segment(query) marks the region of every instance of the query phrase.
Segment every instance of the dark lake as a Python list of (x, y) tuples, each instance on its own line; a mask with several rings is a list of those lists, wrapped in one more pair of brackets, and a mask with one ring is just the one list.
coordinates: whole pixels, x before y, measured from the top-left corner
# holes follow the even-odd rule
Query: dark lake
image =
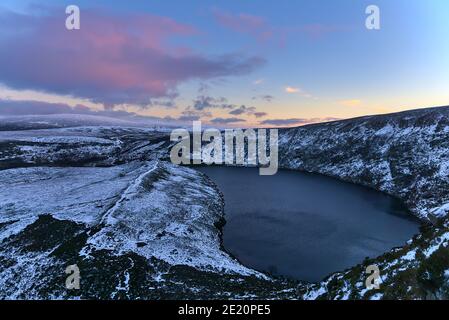
[(254, 269), (301, 280), (312, 281), (321, 280), (332, 272), (341, 271), (362, 262), (365, 257), (376, 257), (395, 247), (402, 245), (419, 231), (419, 222), (413, 218), (399, 200), (370, 189), (323, 176), (292, 171), (280, 170), (276, 176), (259, 176), (257, 168), (215, 167), (198, 167), (196, 169), (208, 175), (218, 186), (224, 194), (225, 200), (226, 225), (224, 229), (224, 245), (227, 251), (234, 255), (245, 265)]

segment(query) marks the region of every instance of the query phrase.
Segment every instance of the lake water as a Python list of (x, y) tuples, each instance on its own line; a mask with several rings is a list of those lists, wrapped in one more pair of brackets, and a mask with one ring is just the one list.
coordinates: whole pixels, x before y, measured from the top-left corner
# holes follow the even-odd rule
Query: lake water
[(362, 262), (365, 257), (376, 257), (394, 247), (401, 246), (419, 231), (419, 222), (413, 218), (400, 201), (384, 194), (370, 189), (323, 176), (292, 171), (280, 170), (276, 176), (259, 176), (257, 168), (218, 167), (197, 167), (198, 170), (208, 175), (218, 186), (225, 196), (225, 216), (227, 223), (224, 229), (224, 247), (245, 265), (254, 269), (301, 280), (318, 281), (333, 272), (343, 270)]

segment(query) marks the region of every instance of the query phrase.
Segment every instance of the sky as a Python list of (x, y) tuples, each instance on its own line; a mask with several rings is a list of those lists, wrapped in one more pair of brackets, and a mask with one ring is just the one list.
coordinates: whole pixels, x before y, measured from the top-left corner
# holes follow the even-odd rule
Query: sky
[[(449, 18), (449, 2), (445, 0), (276, 0), (152, 0), (116, 1), (90, 0), (52, 1), (2, 0), (0, 7), (0, 116), (69, 113), (98, 115), (158, 123), (179, 124), (199, 120), (210, 126), (225, 127), (290, 126), (449, 104)], [(81, 30), (67, 30), (65, 25), (67, 5), (77, 5), (80, 10)], [(370, 4), (380, 8), (380, 30), (368, 30), (364, 24), (368, 16), (365, 11)]]

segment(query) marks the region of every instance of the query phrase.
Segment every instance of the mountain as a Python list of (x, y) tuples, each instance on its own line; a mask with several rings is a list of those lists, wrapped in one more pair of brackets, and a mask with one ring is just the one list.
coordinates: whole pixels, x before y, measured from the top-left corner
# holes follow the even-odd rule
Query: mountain
[(133, 127), (153, 128), (162, 131), (166, 130), (172, 126), (167, 124), (161, 125), (159, 121), (152, 120), (150, 117), (138, 117), (127, 119), (121, 119), (105, 116), (81, 114), (51, 114), (49, 115), (35, 115), (13, 116), (0, 116), (0, 131), (8, 131), (31, 130), (41, 129), (64, 128), (76, 127), (97, 126)]
[[(369, 259), (362, 264), (344, 272), (332, 275), (321, 283), (300, 288), (300, 297), (307, 299), (422, 299), (449, 298), (449, 218), (449, 107), (438, 107), (378, 116), (372, 116), (283, 130), (280, 134), (280, 162), (282, 167), (327, 175), (350, 182), (367, 186), (399, 198), (407, 205), (411, 212), (423, 221), (421, 233), (409, 241), (404, 247), (395, 249), (376, 259)], [(366, 268), (371, 265), (377, 265), (380, 269), (383, 283), (380, 290), (365, 290)]]
[[(401, 199), (415, 216), (423, 221), (421, 232), (401, 247), (345, 271), (334, 273), (319, 283), (309, 284), (265, 275), (245, 267), (225, 252), (221, 245), (221, 228), (225, 222), (223, 199), (219, 191), (207, 177), (192, 169), (173, 165), (169, 161), (170, 140), (167, 133), (151, 129), (110, 126), (84, 127), (0, 132), (0, 298), (100, 298), (105, 299), (132, 298), (205, 298), (380, 299), (420, 299), (449, 298), (449, 188), (449, 106), (353, 119), (279, 130), (279, 154), (281, 167), (326, 175), (379, 190)], [(67, 264), (77, 264), (80, 268), (82, 285), (81, 290), (67, 291), (64, 286)], [(365, 290), (366, 268), (370, 265), (378, 265), (382, 281), (380, 290)]]
[(103, 125), (116, 126), (137, 126), (134, 122), (101, 116), (74, 114), (55, 114), (51, 115), (34, 115), (22, 116), (0, 117), (0, 131), (26, 130), (35, 129), (40, 129), (63, 128), (68, 127), (91, 126), (99, 126)]
[(449, 107), (422, 109), (387, 115), (365, 117), (283, 130), (280, 135), (280, 162), (282, 167), (323, 174), (370, 187), (387, 193), (403, 200), (414, 214), (424, 220), (446, 215), (446, 206), (449, 210), (449, 138)]

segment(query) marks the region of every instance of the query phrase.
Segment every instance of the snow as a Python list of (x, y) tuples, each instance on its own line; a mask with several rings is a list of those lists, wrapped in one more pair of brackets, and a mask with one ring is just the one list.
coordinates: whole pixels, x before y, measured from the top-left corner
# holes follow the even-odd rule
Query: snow
[(383, 296), (381, 293), (377, 293), (375, 294), (372, 296), (371, 296), (370, 300), (381, 300)]
[[(402, 199), (415, 216), (428, 221), (429, 209), (449, 200), (444, 190), (449, 188), (449, 160), (448, 131), (442, 130), (449, 119), (449, 108), (440, 108), (410, 111), (406, 113), (368, 117), (282, 130), (280, 136), (279, 154), (281, 167), (323, 174), (359, 184), (363, 184)], [(447, 213), (441, 212), (440, 217)]]
[(395, 128), (392, 125), (388, 124), (388, 125), (377, 131), (375, 134), (379, 136), (384, 135), (390, 135), (396, 132)]
[(113, 203), (116, 198), (120, 196), (122, 191), (143, 169), (138, 163), (108, 168), (47, 168), (43, 167), (12, 169), (0, 171), (0, 222), (28, 219), (40, 215), (50, 213), (56, 218), (89, 224), (97, 223), (102, 215), (102, 211)]
[(130, 184), (127, 188), (122, 194), (119, 200), (115, 203), (113, 207), (106, 212), (101, 219), (100, 223), (114, 224), (118, 222), (115, 218), (113, 218), (114, 213), (118, 210), (123, 202), (131, 200), (134, 195), (138, 193), (141, 186), (145, 177), (155, 170), (158, 164), (156, 161), (155, 163), (151, 164), (151, 168), (147, 171), (148, 165), (145, 166), (141, 169), (145, 171), (138, 176), (136, 180)]
[(405, 255), (400, 258), (407, 261), (411, 261), (415, 260), (416, 256), (416, 250), (411, 250), (413, 251), (410, 251)]
[(446, 216), (449, 211), (449, 203), (447, 203), (443, 205), (442, 206), (431, 209), (430, 212), (432, 214), (435, 216), (440, 217)]
[(305, 295), (304, 294), (304, 299), (307, 300), (315, 300), (319, 297), (327, 292), (327, 291), (324, 286), (320, 286), (318, 290), (314, 290), (309, 292)]
[[(0, 140), (6, 147), (0, 150), (0, 164), (14, 162), (45, 165), (59, 163), (67, 164), (112, 165), (119, 163), (129, 163), (105, 168), (95, 167), (41, 167), (0, 170), (0, 223), (4, 223), (0, 229), (0, 241), (20, 232), (43, 214), (50, 214), (55, 218), (99, 227), (100, 231), (90, 236), (80, 255), (88, 260), (93, 250), (110, 249), (116, 256), (131, 252), (148, 259), (155, 257), (172, 265), (187, 265), (202, 270), (263, 277), (260, 273), (245, 267), (221, 250), (219, 232), (214, 225), (223, 215), (223, 202), (217, 190), (203, 177), (192, 170), (161, 161), (167, 156), (168, 144), (163, 135), (149, 128), (113, 127), (103, 126), (0, 132)], [(449, 108), (439, 108), (386, 116), (368, 117), (313, 126), (280, 130), (279, 141), (280, 165), (284, 168), (295, 169), (324, 174), (351, 182), (366, 185), (402, 199), (415, 215), (424, 220), (447, 217), (449, 210), (449, 147), (446, 142), (449, 137)], [(379, 262), (383, 282), (390, 281), (408, 269), (419, 266), (418, 258), (429, 259), (440, 247), (449, 245), (449, 232), (439, 232), (437, 237), (419, 247), (396, 249), (402, 255)], [(319, 284), (311, 285), (304, 299), (316, 299), (325, 294), (329, 294), (331, 280), (337, 279), (341, 284), (333, 298), (348, 299), (352, 294), (367, 295), (362, 276), (354, 285), (347, 281), (350, 271), (335, 274)], [(20, 268), (32, 274), (40, 265), (54, 263), (43, 253), (38, 255), (25, 255), (19, 263)], [(116, 290), (125, 292), (129, 289), (130, 274), (124, 270)], [(35, 125), (55, 125), (55, 119), (32, 118)], [(33, 287), (26, 277), (22, 277), (19, 285), (25, 288)], [(370, 299), (383, 299), (382, 294), (376, 294)], [(164, 282), (164, 274), (160, 273), (159, 280)], [(414, 245), (412, 240), (407, 242), (408, 246)], [(444, 274), (449, 278), (449, 269)]]
[[(220, 203), (221, 199), (214, 189), (206, 187), (200, 187), (203, 177), (192, 169), (176, 167), (167, 163), (158, 163), (147, 166), (144, 173), (137, 177), (123, 193), (122, 197), (107, 214), (106, 225), (97, 233), (88, 240), (88, 247), (82, 251), (108, 249), (119, 255), (128, 252), (133, 252), (148, 258), (155, 257), (174, 265), (178, 264), (186, 265), (205, 270), (217, 270), (245, 275), (262, 275), (241, 265), (220, 249), (220, 237), (213, 223), (221, 217), (207, 210), (207, 205), (213, 202)], [(153, 175), (165, 175), (164, 179), (153, 181)], [(146, 243), (141, 247), (136, 246), (137, 242)], [(145, 186), (151, 180), (151, 186)]]
[[(88, 258), (92, 250), (108, 249), (119, 255), (130, 251), (149, 259), (155, 257), (174, 265), (188, 265), (199, 269), (265, 277), (259, 273), (245, 267), (221, 250), (219, 232), (213, 224), (223, 216), (222, 201), (218, 192), (208, 184), (203, 175), (194, 170), (158, 161), (134, 163), (106, 168), (53, 168), (43, 167), (12, 169), (0, 171), (0, 222), (4, 223), (18, 221), (0, 230), (0, 240), (18, 232), (36, 220), (39, 215), (50, 214), (57, 219), (77, 222), (92, 226), (100, 225), (102, 229), (87, 240), (88, 245), (81, 250), (80, 255)], [(142, 248), (136, 243), (146, 243)], [(215, 205), (215, 211), (210, 209), (211, 205)]]
[(55, 143), (63, 143), (68, 144), (72, 143), (77, 144), (75, 143), (92, 144), (103, 144), (107, 145), (115, 143), (113, 141), (101, 138), (94, 137), (76, 136), (43, 136), (41, 137), (19, 137), (13, 140), (20, 141), (25, 141), (27, 142), (48, 144)]
[(445, 233), (436, 239), (435, 239), (433, 244), (423, 252), (426, 257), (427, 258), (428, 258), (439, 249), (442, 245), (446, 247), (448, 245), (449, 237), (449, 232), (448, 232), (446, 233)]

